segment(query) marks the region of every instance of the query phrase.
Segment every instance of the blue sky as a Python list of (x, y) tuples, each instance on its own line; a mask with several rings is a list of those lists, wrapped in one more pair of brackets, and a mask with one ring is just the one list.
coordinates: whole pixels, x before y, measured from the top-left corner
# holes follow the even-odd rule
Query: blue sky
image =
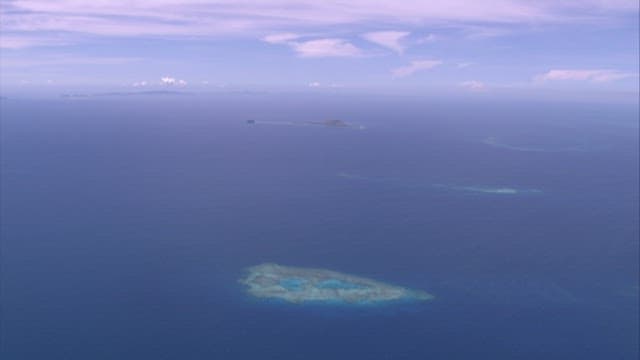
[(200, 91), (235, 88), (346, 91), (391, 91), (413, 93), (435, 92), (477, 94), (520, 92), (529, 94), (555, 91), (565, 94), (588, 92), (607, 94), (633, 94), (638, 92), (638, 0), (567, 0), (385, 1), (363, 0), (338, 1), (278, 0), (245, 1), (165, 0), (110, 1), (40, 0), (1, 0), (1, 84), (5, 92), (44, 89), (87, 91), (102, 89), (118, 90), (185, 89)]

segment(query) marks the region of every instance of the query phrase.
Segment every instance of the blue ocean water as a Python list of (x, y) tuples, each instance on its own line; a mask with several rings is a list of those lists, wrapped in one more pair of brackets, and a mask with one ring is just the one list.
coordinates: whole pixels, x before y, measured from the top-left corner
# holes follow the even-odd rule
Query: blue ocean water
[[(574, 359), (636, 359), (638, 354), (638, 194), (638, 107), (623, 105), (461, 101), (435, 102), (407, 98), (259, 95), (151, 96), (45, 100), (3, 99), (1, 105), (1, 348), (1, 359)], [(269, 303), (248, 297), (238, 280), (246, 267), (265, 262), (336, 270), (427, 291), (436, 297), (430, 302), (369, 307), (307, 306)], [(357, 126), (338, 128), (302, 124), (332, 118), (341, 119)], [(512, 193), (492, 193), (472, 190), (501, 188), (535, 190)]]

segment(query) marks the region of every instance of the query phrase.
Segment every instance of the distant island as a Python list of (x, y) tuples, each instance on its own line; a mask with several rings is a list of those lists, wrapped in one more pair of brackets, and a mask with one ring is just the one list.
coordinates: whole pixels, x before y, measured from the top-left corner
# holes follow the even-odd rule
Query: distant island
[(150, 90), (146, 91), (131, 91), (115, 92), (93, 93), (67, 93), (59, 95), (61, 98), (70, 99), (86, 98), (95, 97), (117, 97), (140, 96), (157, 96), (155, 95), (166, 96), (170, 95), (173, 96), (184, 96), (193, 95), (193, 93), (181, 91), (159, 90)]
[(309, 302), (322, 303), (340, 303), (360, 305), (382, 303), (398, 301), (419, 301), (432, 300), (433, 296), (423, 291), (408, 289), (361, 277), (324, 269), (307, 268), (284, 266), (271, 263), (266, 263), (248, 268), (246, 277), (242, 278), (239, 282), (247, 286), (248, 293), (259, 298), (266, 298), (277, 299), (297, 304)]
[[(258, 124), (271, 125), (277, 125), (300, 126), (307, 126), (309, 125), (342, 128), (352, 127), (352, 125), (344, 121), (340, 120), (333, 119), (320, 121), (301, 121), (297, 122), (283, 121), (258, 121), (250, 119), (245, 122), (250, 125)], [(359, 129), (364, 129), (364, 127), (360, 126)]]
[(320, 125), (330, 127), (347, 127), (351, 126), (347, 123), (341, 120), (326, 120), (322, 121), (309, 121), (308, 124), (315, 125)]

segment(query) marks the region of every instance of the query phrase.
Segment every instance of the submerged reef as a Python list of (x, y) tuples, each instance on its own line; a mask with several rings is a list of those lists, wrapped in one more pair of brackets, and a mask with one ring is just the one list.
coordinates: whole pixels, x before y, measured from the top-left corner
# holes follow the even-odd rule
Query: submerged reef
[(543, 191), (536, 189), (525, 189), (506, 187), (473, 186), (460, 186), (439, 184), (435, 184), (432, 186), (439, 188), (456, 191), (471, 193), (489, 194), (504, 195), (526, 195), (539, 194)]
[(315, 302), (320, 303), (370, 304), (400, 301), (418, 301), (431, 300), (433, 296), (423, 291), (412, 290), (361, 277), (324, 269), (307, 268), (284, 266), (271, 263), (266, 263), (248, 268), (246, 276), (239, 281), (246, 286), (248, 293), (256, 297), (282, 300), (293, 303)]
[(545, 148), (539, 147), (521, 146), (509, 144), (498, 141), (498, 139), (494, 137), (488, 137), (481, 142), (492, 147), (507, 149), (516, 151), (527, 152), (581, 152), (586, 151), (585, 146), (569, 146), (558, 148)]
[(401, 188), (421, 190), (438, 189), (442, 191), (450, 191), (470, 194), (507, 195), (531, 195), (542, 194), (542, 190), (530, 188), (523, 188), (507, 186), (466, 185), (444, 184), (432, 184), (413, 181), (403, 181), (402, 179), (377, 177), (367, 177), (348, 172), (340, 172), (336, 175), (345, 179), (357, 181), (363, 181)]

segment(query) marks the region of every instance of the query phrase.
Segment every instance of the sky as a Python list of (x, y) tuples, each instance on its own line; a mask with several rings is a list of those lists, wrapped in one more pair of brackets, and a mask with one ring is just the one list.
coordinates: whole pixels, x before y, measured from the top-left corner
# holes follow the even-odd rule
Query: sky
[(455, 0), (387, 1), (365, 0), (127, 0), (0, 0), (0, 89), (5, 93), (51, 89), (56, 91), (141, 90), (222, 91), (226, 89), (320, 91), (381, 91), (418, 94), (441, 93), (478, 96), (519, 92), (523, 94), (549, 93), (570, 94), (587, 92), (613, 98), (621, 94), (635, 98), (638, 92), (639, 44), (639, 13), (637, 0)]

